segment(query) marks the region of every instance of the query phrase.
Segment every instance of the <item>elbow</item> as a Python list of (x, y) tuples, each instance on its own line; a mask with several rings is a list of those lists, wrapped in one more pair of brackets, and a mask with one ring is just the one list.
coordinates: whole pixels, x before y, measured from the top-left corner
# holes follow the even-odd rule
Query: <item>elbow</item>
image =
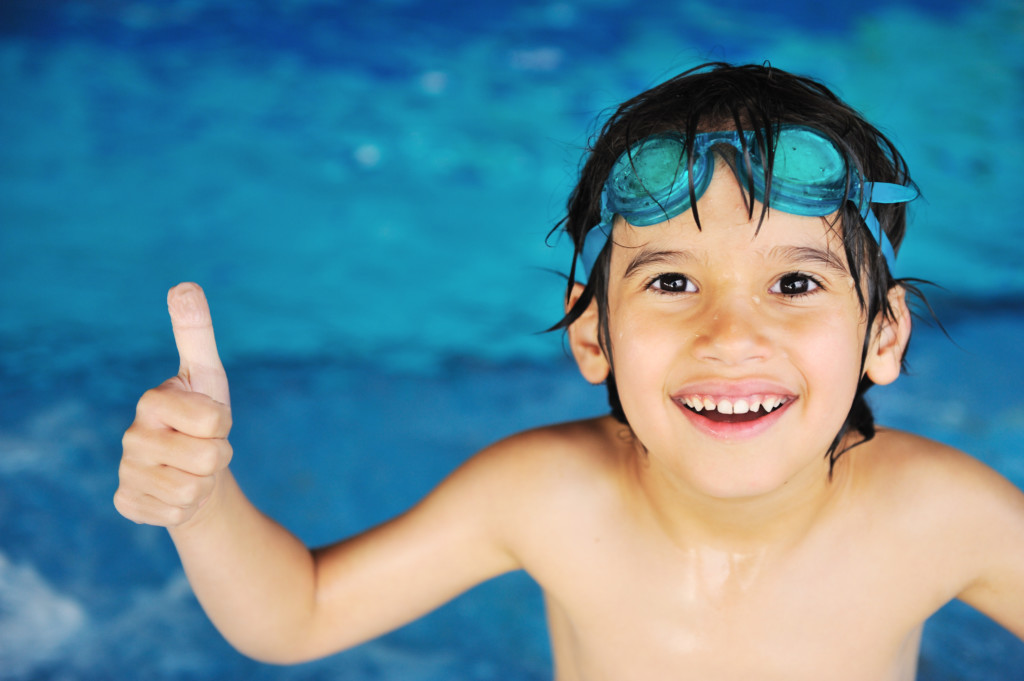
[(296, 665), (316, 660), (327, 655), (317, 655), (285, 646), (249, 643), (238, 643), (228, 640), (232, 647), (241, 654), (255, 661), (266, 664), (278, 666), (287, 666)]
[(257, 662), (279, 666), (291, 666), (319, 660), (352, 647), (363, 641), (357, 639), (328, 635), (314, 627), (293, 626), (275, 631), (248, 632), (246, 636), (225, 636), (225, 640), (239, 653)]
[(328, 656), (332, 651), (320, 651), (311, 646), (309, 636), (298, 635), (284, 636), (267, 632), (262, 636), (235, 637), (225, 636), (225, 640), (239, 653), (255, 661), (266, 664), (280, 666), (290, 666), (313, 661)]

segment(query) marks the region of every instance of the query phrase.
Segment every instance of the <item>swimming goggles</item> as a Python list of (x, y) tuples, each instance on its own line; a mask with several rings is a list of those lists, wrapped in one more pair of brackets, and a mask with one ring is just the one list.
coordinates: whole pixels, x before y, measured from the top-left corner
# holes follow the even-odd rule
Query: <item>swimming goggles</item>
[(815, 129), (799, 125), (777, 126), (769, 199), (765, 201), (765, 165), (755, 131), (726, 131), (698, 133), (693, 138), (692, 162), (687, 156), (685, 136), (673, 133), (656, 134), (637, 143), (617, 159), (604, 186), (601, 198), (601, 222), (587, 233), (579, 257), (588, 277), (612, 230), (614, 215), (619, 214), (630, 224), (637, 227), (651, 226), (677, 216), (691, 207), (691, 198), (698, 200), (710, 184), (716, 160), (710, 151), (720, 145), (731, 146), (739, 152), (734, 168), (742, 188), (752, 187), (755, 199), (783, 212), (804, 216), (827, 216), (838, 210), (846, 200), (854, 201), (861, 209), (861, 217), (880, 246), (892, 272), (896, 253), (870, 207), (871, 203), (897, 203), (911, 201), (919, 195), (916, 187), (889, 183), (863, 181), (855, 171), (849, 178), (844, 157), (832, 141)]

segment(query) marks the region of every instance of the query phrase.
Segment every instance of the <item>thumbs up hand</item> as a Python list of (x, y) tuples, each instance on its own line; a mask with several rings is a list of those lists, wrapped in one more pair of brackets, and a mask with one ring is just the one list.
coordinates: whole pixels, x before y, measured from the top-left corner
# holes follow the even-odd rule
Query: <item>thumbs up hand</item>
[(201, 287), (185, 282), (171, 289), (168, 295), (168, 306), (180, 361), (179, 374), (158, 387), (147, 391), (139, 401), (135, 420), (124, 435), (122, 458), (119, 471), (120, 484), (114, 498), (115, 507), (122, 515), (136, 522), (169, 527), (179, 526), (193, 519), (217, 491), (217, 482), (226, 472), (233, 451), (227, 439), (231, 426), (230, 400), (227, 378), (218, 355), (208, 304)]

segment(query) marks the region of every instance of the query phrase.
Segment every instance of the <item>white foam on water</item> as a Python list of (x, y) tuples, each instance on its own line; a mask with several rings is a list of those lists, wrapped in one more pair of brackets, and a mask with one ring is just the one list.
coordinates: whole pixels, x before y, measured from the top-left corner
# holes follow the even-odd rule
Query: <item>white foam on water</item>
[(64, 667), (79, 673), (114, 672), (118, 670), (137, 669), (140, 674), (162, 678), (181, 678), (199, 670), (216, 668), (215, 650), (203, 646), (203, 637), (209, 635), (210, 628), (201, 612), (195, 604), (189, 584), (181, 572), (177, 570), (168, 580), (154, 588), (126, 588), (123, 593), (124, 607), (112, 617), (101, 622), (80, 637), (74, 649), (68, 653)]
[(5, 554), (0, 553), (0, 678), (9, 679), (30, 678), (34, 670), (54, 664), (66, 651), (67, 646), (82, 632), (88, 620), (85, 610), (76, 600), (62, 593), (43, 578), (32, 565), (12, 563)]

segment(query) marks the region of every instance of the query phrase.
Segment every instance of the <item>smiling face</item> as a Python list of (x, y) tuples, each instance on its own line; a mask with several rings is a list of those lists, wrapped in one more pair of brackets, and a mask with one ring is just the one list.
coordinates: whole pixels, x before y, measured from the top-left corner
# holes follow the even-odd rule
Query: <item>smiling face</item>
[[(843, 251), (841, 238), (825, 219), (772, 211), (758, 229), (760, 205), (756, 204), (751, 218), (734, 176), (723, 165), (698, 203), (702, 230), (689, 210), (663, 223), (637, 229), (617, 217), (608, 283), (608, 341), (619, 397), (634, 434), (645, 449), (651, 463), (680, 483), (713, 497), (748, 497), (766, 494), (802, 476), (826, 479), (829, 466), (824, 454), (844, 423), (861, 377), (861, 355), (868, 328)], [(892, 381), (891, 353), (879, 354), (879, 336), (869, 349), (864, 368), (878, 383)], [(598, 382), (609, 369), (607, 359), (592, 355), (580, 364), (586, 378)]]

